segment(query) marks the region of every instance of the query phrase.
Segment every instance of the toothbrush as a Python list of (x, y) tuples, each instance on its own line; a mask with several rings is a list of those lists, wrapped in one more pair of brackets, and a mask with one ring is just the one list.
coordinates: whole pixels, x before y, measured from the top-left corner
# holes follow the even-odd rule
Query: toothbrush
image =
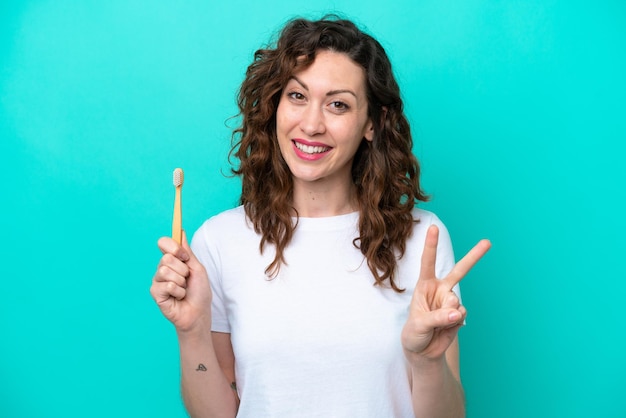
[(175, 197), (173, 218), (172, 229), (172, 237), (179, 245), (182, 241), (182, 209), (181, 205), (182, 195), (182, 187), (184, 179), (184, 171), (180, 168), (176, 168), (173, 172), (173, 184), (175, 188)]

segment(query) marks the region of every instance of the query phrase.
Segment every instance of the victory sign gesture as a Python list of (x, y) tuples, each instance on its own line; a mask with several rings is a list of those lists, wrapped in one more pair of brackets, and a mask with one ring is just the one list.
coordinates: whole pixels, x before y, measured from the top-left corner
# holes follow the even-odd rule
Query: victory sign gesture
[(436, 360), (442, 357), (455, 338), (459, 329), (463, 325), (467, 312), (457, 296), (452, 290), (491, 247), (491, 243), (487, 240), (481, 240), (457, 263), (445, 278), (437, 279), (435, 269), (439, 229), (432, 224), (427, 231), (421, 264), (420, 275), (414, 291), (409, 310), (409, 315), (402, 332), (401, 338), (403, 347), (408, 360), (412, 362), (419, 360)]

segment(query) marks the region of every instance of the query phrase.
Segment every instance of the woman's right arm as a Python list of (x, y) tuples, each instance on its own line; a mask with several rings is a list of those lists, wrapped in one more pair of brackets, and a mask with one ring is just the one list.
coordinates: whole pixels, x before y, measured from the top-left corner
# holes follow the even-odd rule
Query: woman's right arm
[(206, 271), (190, 249), (185, 234), (181, 246), (170, 238), (164, 237), (157, 242), (163, 254), (152, 283), (150, 292), (164, 316), (174, 324), (178, 336), (182, 379), (181, 384), (184, 403), (191, 417), (236, 417), (238, 401), (235, 391), (230, 387), (234, 380), (234, 360), (229, 334), (211, 333), (211, 303), (212, 295)]

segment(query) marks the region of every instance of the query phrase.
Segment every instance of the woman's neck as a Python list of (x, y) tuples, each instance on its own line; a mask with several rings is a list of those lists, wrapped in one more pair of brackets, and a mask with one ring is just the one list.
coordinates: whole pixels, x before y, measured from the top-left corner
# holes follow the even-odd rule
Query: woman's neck
[(313, 183), (300, 184), (294, 183), (293, 205), (300, 217), (325, 217), (341, 215), (357, 211), (358, 209), (358, 203), (356, 195), (356, 188), (352, 182), (347, 183), (341, 187), (334, 186), (330, 187), (321, 183)]

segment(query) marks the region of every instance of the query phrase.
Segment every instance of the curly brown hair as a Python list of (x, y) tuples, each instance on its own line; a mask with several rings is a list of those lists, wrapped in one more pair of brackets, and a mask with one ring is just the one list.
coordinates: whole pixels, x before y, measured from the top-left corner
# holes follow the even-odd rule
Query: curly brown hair
[(317, 21), (298, 18), (291, 21), (284, 27), (275, 46), (257, 50), (237, 96), (242, 124), (233, 132), (233, 145), (230, 155), (239, 159), (239, 166), (232, 169), (233, 173), (242, 177), (242, 191), (240, 201), (256, 232), (262, 235), (260, 251), (269, 243), (275, 246), (275, 258), (266, 270), (266, 274), (273, 276), (278, 273), (281, 263), (285, 263), (284, 250), (291, 240), (297, 224), (291, 216), (298, 213), (292, 205), (292, 175), (280, 152), (276, 138), (276, 112), (282, 91), (292, 74), (311, 65), (320, 50), (328, 50), (345, 54), (365, 70), (369, 118), (374, 122), (373, 141), (363, 140), (355, 156), (352, 168), (352, 178), (356, 187), (360, 215), (359, 236), (352, 242), (363, 254), (378, 285), (384, 284), (386, 280), (395, 291), (402, 292), (394, 280), (398, 257), (404, 256), (407, 238), (411, 235), (414, 221), (412, 211), (416, 202), (429, 199), (419, 185), (419, 164), (412, 151), (412, 138), (409, 124), (403, 112), (403, 102), (387, 55), (381, 44), (350, 21), (334, 16), (327, 16)]

